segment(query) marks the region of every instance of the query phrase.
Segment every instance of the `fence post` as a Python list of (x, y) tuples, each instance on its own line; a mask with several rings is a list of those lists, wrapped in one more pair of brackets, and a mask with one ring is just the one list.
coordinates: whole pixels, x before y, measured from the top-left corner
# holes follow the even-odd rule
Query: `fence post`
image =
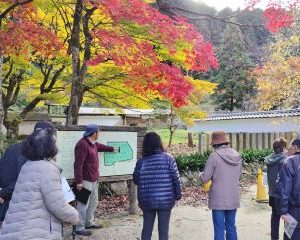
[(251, 138), (251, 145), (252, 149), (257, 149), (256, 143), (257, 133), (252, 133)]
[(273, 141), (276, 139), (276, 136), (274, 132), (273, 132), (271, 133), (270, 134), (270, 142), (271, 142), (270, 147), (271, 149)]
[(250, 149), (251, 147), (250, 137), (250, 133), (245, 133), (245, 144), (244, 145), (246, 149)]
[(237, 133), (232, 133), (232, 148), (236, 150), (237, 150)]
[(199, 153), (203, 153), (203, 152), (207, 151), (207, 136), (206, 136), (207, 134), (200, 133), (199, 136), (199, 145), (198, 150), (199, 148)]
[(272, 138), (272, 133), (268, 133), (268, 140), (269, 138), (268, 144), (268, 148), (272, 148), (273, 139)]
[(232, 147), (232, 133), (228, 133), (229, 145), (231, 149)]
[(261, 150), (263, 148), (262, 141), (262, 133), (258, 133), (257, 136), (257, 149)]
[(242, 151), (244, 147), (243, 146), (244, 141), (243, 134), (244, 133), (238, 133), (238, 139), (239, 137), (238, 142), (238, 152)]
[(188, 133), (188, 147), (194, 147), (193, 138), (192, 133)]
[(199, 133), (198, 136), (198, 152), (201, 153), (201, 145), (202, 141), (201, 138), (202, 140), (201, 135), (203, 134)]
[(206, 151), (211, 151), (212, 150), (211, 139), (211, 134), (207, 133), (206, 137), (207, 141)]
[(266, 133), (262, 133), (262, 149), (267, 148), (268, 148), (268, 134)]

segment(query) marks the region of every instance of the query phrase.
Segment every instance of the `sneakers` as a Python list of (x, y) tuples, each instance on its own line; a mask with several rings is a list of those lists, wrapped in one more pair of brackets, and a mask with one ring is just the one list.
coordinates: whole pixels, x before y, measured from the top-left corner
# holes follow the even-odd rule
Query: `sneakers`
[(78, 235), (87, 236), (91, 236), (92, 234), (92, 232), (88, 230), (84, 229), (83, 230), (77, 231), (75, 232), (77, 236)]

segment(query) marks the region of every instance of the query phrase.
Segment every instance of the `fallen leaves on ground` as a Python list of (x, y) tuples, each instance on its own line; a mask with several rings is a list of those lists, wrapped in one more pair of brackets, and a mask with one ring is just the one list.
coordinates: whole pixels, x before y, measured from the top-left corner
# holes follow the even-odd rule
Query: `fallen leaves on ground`
[(104, 216), (114, 214), (121, 214), (127, 211), (129, 207), (129, 199), (128, 195), (123, 195), (119, 196), (103, 196), (100, 200), (95, 214), (99, 216)]
[[(96, 212), (96, 217), (112, 215), (117, 214), (117, 215), (122, 214), (128, 211), (129, 207), (129, 199), (127, 195), (122, 195), (120, 196), (103, 196), (99, 202)], [(205, 193), (199, 185), (198, 187), (193, 187), (182, 190), (182, 199), (177, 203), (181, 206), (189, 206), (193, 207), (202, 206), (207, 206), (208, 202), (208, 193)], [(249, 190), (250, 181), (244, 180), (241, 184), (240, 188), (242, 195)]]
[(202, 206), (207, 205), (208, 199), (208, 194), (204, 192), (202, 188), (200, 187), (194, 187), (192, 188), (188, 188), (183, 190), (182, 193), (182, 198), (179, 202), (179, 205), (187, 206), (186, 205), (194, 207), (198, 206)]

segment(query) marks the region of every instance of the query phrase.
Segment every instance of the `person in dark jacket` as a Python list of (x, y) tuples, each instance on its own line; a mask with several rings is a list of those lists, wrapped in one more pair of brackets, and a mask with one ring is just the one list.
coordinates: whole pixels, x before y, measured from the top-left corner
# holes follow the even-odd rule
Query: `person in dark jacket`
[[(299, 224), (300, 220), (300, 139), (294, 139), (289, 148), (289, 153), (294, 152), (294, 154), (290, 156), (285, 160), (277, 178), (275, 192), (275, 201), (277, 212), (285, 222), (288, 220), (287, 214), (289, 214), (295, 218)], [(298, 226), (292, 236), (291, 240), (300, 240), (300, 229)], [(284, 236), (284, 240), (288, 240), (289, 239), (285, 233)]]
[(83, 136), (77, 143), (75, 147), (75, 157), (74, 168), (75, 182), (77, 190), (80, 191), (84, 188), (91, 191), (87, 205), (77, 201), (77, 208), (79, 215), (79, 223), (76, 227), (76, 235), (90, 236), (92, 232), (86, 229), (95, 229), (103, 227), (99, 224), (95, 223), (94, 219), (94, 215), (96, 208), (98, 204), (98, 190), (99, 168), (99, 152), (113, 152), (118, 150), (113, 147), (104, 145), (97, 142), (100, 133), (98, 125), (91, 124), (86, 126), (86, 129)]
[(269, 156), (265, 158), (265, 163), (267, 167), (267, 173), (269, 192), (269, 204), (272, 208), (271, 223), (271, 240), (278, 240), (279, 238), (280, 215), (277, 213), (275, 203), (275, 197), (274, 199), (275, 191), (275, 185), (278, 174), (282, 166), (284, 161), (287, 157), (287, 156), (284, 151), (285, 151), (286, 147), (287, 144), (285, 139), (281, 138), (280, 139), (276, 139), (273, 143), (273, 149), (274, 153)]
[(181, 199), (181, 191), (178, 168), (175, 159), (170, 154), (166, 153), (163, 147), (161, 139), (159, 135), (153, 132), (150, 132), (145, 135), (143, 142), (142, 153), (143, 157), (137, 162), (133, 175), (133, 180), (138, 188), (138, 197), (139, 205), (143, 212), (143, 227), (141, 240), (151, 240), (152, 233), (156, 215), (158, 215), (158, 224), (159, 240), (168, 240), (169, 224), (170, 221), (171, 211), (175, 204), (175, 201)]
[[(20, 142), (9, 147), (5, 152), (0, 161), (0, 189), (1, 187), (0, 194), (0, 223), (4, 220), (9, 204), (10, 200), (12, 196), (17, 179), (21, 168), (27, 160), (22, 154), (21, 151), (24, 142)], [(54, 129), (53, 124), (47, 121), (40, 121), (35, 124), (34, 131), (40, 129)]]

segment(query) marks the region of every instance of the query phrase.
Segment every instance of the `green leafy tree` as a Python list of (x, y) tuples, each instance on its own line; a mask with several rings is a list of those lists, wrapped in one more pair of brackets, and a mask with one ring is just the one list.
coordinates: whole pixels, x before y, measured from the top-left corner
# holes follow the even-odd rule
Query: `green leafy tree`
[(252, 67), (252, 63), (246, 50), (246, 45), (243, 39), (243, 36), (239, 27), (238, 26), (228, 25), (223, 35), (219, 53), (220, 69), (213, 76), (212, 80), (218, 84), (216, 92), (214, 95), (215, 102), (217, 106), (217, 110), (227, 110), (232, 111), (236, 109), (243, 109), (250, 98), (255, 92), (255, 81), (248, 76), (248, 72)]

